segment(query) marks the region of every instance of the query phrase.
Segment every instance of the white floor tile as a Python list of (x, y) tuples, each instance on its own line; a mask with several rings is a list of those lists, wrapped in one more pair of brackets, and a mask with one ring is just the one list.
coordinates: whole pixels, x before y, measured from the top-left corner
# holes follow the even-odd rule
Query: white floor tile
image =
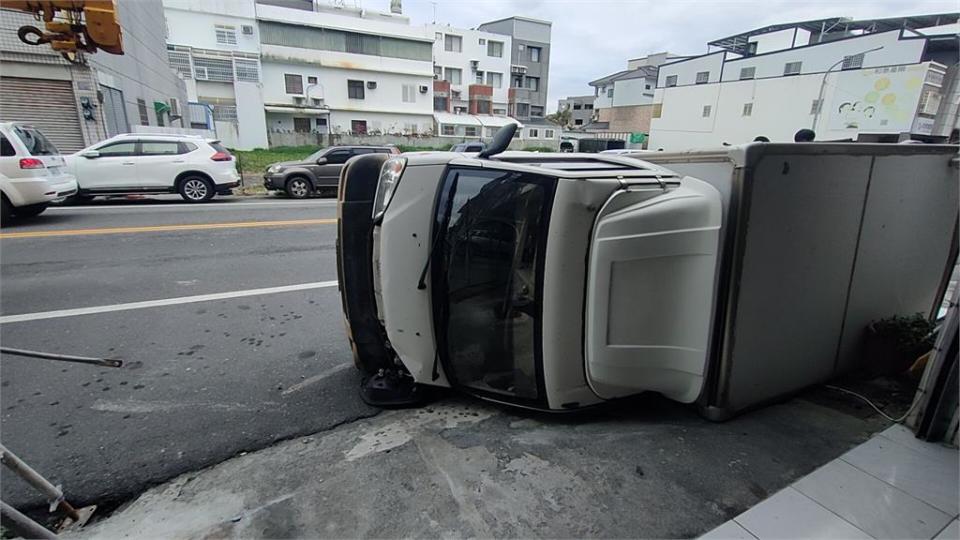
[(760, 540), (775, 539), (829, 538), (834, 539), (870, 539), (869, 535), (821, 506), (790, 486), (735, 518), (737, 522)]
[(939, 532), (953, 517), (841, 460), (835, 460), (793, 484), (794, 488), (865, 532), (876, 538), (919, 539), (929, 539)]
[(934, 538), (934, 540), (956, 540), (960, 539), (960, 524), (958, 524), (958, 520), (954, 519), (949, 525)]
[(844, 454), (841, 459), (862, 470), (896, 487), (952, 516), (958, 515), (958, 464), (956, 456), (951, 460), (932, 458), (924, 453), (913, 450), (903, 445), (880, 436), (874, 438)]
[(910, 429), (898, 424), (896, 424), (883, 431), (880, 435), (894, 442), (907, 447), (922, 454), (934, 462), (943, 464), (956, 470), (960, 461), (960, 455), (957, 450), (940, 444), (923, 441), (916, 438)]
[(756, 538), (736, 522), (732, 520), (723, 524), (700, 537), (701, 540), (756, 540)]

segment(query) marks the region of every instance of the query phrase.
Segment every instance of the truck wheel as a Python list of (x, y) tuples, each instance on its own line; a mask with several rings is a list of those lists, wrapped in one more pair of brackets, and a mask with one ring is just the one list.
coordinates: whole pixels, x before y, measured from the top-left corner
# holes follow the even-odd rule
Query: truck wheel
[(212, 183), (204, 177), (197, 175), (192, 175), (183, 179), (180, 184), (178, 190), (182, 198), (189, 202), (204, 202), (209, 200), (215, 195), (214, 187)]
[(33, 217), (38, 215), (45, 211), (48, 206), (48, 203), (39, 203), (41, 204), (28, 205), (16, 208), (13, 209), (14, 215), (19, 218)]
[(303, 199), (308, 197), (311, 192), (311, 187), (309, 181), (302, 177), (293, 177), (286, 182), (285, 190), (288, 196), (295, 199)]

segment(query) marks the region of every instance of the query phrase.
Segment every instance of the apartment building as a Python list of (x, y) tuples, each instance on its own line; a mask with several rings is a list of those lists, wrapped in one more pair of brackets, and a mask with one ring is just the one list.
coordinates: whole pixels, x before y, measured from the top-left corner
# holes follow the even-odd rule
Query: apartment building
[(191, 127), (214, 130), (217, 136), (230, 148), (249, 149), (268, 146), (265, 124), (265, 111), (262, 93), (262, 70), (260, 62), (260, 41), (254, 0), (163, 0), (167, 29), (167, 55), (170, 63), (185, 80), (190, 104), (186, 111)]
[(153, 127), (180, 126), (187, 95), (184, 83), (170, 67), (164, 49), (163, 6), (159, 0), (120, 3), (117, 7), (117, 17), (122, 30), (124, 55), (113, 55), (103, 51), (83, 55), (86, 63), (79, 65), (68, 62), (46, 44), (35, 46), (22, 43), (17, 36), (18, 29), (25, 25), (39, 25), (29, 13), (0, 9), (0, 121), (24, 121), (38, 126), (62, 152), (73, 152), (115, 134)]
[(957, 129), (958, 13), (864, 20), (834, 18), (768, 26), (709, 42), (710, 53), (660, 65), (651, 123), (650, 147), (671, 150), (748, 142), (761, 135), (773, 141), (792, 141), (795, 131), (807, 127), (817, 132), (817, 140), (842, 140), (895, 142), (906, 139), (943, 142)]
[(510, 72), (512, 41), (510, 36), (478, 30), (453, 28), (448, 26), (435, 24), (426, 26), (427, 34), (434, 36), (433, 51), (433, 61), (434, 79), (448, 83), (434, 86), (439, 89), (439, 95), (435, 93), (435, 110), (456, 113), (506, 115), (508, 107), (508, 89)]
[(570, 118), (569, 127), (573, 129), (579, 129), (592, 122), (594, 115), (594, 105), (595, 95), (591, 94), (582, 96), (571, 96), (558, 100), (558, 111), (570, 110)]
[(551, 50), (551, 22), (517, 16), (484, 23), (478, 26), (478, 30), (510, 37), (510, 66), (507, 114), (525, 123), (531, 121), (536, 122), (545, 118), (549, 75), (549, 65)]

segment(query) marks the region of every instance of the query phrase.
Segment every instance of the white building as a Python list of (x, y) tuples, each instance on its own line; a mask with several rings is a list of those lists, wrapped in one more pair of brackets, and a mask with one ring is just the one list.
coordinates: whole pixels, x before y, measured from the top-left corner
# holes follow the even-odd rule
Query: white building
[[(442, 25), (426, 25), (427, 34), (434, 37), (433, 52), (433, 63), (434, 77), (438, 80), (444, 80), (450, 83), (450, 100), (444, 109), (448, 112), (469, 112), (473, 114), (507, 115), (508, 93), (510, 78), (510, 52), (512, 48), (512, 36), (470, 29), (460, 29)], [(492, 89), (492, 96), (484, 99), (476, 95), (471, 100), (470, 85), (486, 85)], [(480, 102), (471, 108), (471, 101)]]
[(863, 21), (836, 18), (767, 27), (710, 42), (716, 52), (660, 65), (655, 95), (649, 147), (668, 150), (742, 143), (763, 135), (775, 142), (792, 141), (795, 132), (803, 128), (813, 128), (819, 141), (846, 140), (894, 142), (907, 138), (943, 141), (957, 125), (956, 109), (944, 96), (947, 87), (955, 88), (957, 68), (957, 14), (948, 14)]
[(257, 4), (264, 86), (263, 93), (267, 130), (272, 131), (312, 131), (337, 134), (427, 134), (433, 131), (433, 102), (432, 97), (433, 65), (432, 58), (433, 36), (427, 36), (422, 28), (413, 28), (406, 17), (349, 8), (334, 8), (316, 4), (313, 11)]
[(163, 0), (167, 27), (167, 52), (170, 63), (185, 79), (189, 101), (193, 104), (185, 113), (189, 115), (190, 126), (198, 128), (213, 128), (227, 146), (240, 149), (249, 149), (268, 146), (262, 90), (259, 33), (256, 21), (256, 6), (253, 0)]

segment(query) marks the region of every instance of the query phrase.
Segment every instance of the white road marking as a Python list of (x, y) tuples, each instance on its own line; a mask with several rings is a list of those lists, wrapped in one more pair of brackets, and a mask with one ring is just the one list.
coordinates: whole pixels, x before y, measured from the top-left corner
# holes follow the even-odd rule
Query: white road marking
[(32, 321), (131, 310), (228, 299), (244, 297), (333, 287), (337, 286), (338, 281), (323, 281), (275, 287), (254, 289), (199, 295), (170, 298), (146, 301), (50, 311), (12, 315), (0, 316), (0, 324)]
[(267, 208), (284, 207), (301, 207), (334, 206), (338, 203), (333, 199), (321, 199), (313, 201), (285, 201), (257, 203), (249, 202), (227, 203), (191, 204), (158, 204), (154, 205), (146, 204), (101, 205), (85, 206), (50, 206), (46, 211), (63, 212), (77, 211), (82, 212), (90, 212), (116, 210), (144, 212), (154, 212), (168, 210), (178, 210), (186, 208), (197, 210), (213, 210), (228, 209), (240, 206), (250, 206)]
[(335, 366), (289, 387), (281, 392), (281, 396), (286, 396), (303, 389), (308, 386), (318, 382), (348, 368), (353, 364), (349, 363), (344, 363)]

